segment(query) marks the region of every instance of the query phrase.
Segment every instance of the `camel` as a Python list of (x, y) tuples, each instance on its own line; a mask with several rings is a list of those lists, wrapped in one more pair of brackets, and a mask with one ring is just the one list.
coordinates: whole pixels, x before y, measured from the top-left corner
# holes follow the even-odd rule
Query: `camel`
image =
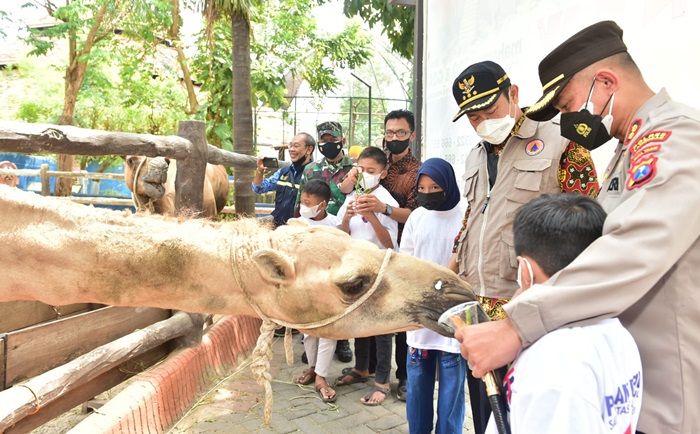
[(445, 334), (436, 322), (441, 312), (454, 305), (475, 299), (469, 285), (445, 267), (388, 250), (381, 250), (371, 243), (352, 239), (339, 229), (292, 224), (272, 230), (251, 219), (220, 223), (201, 219), (183, 220), (152, 215), (140, 215), (88, 207), (49, 197), (43, 197), (0, 185), (0, 260), (4, 272), (0, 284), (0, 301), (37, 300), (52, 305), (85, 302), (122, 306), (145, 306), (176, 309), (193, 312), (250, 315), (296, 327), (309, 334), (338, 339), (375, 335), (426, 327)]
[[(155, 214), (171, 216), (176, 216), (175, 201), (175, 179), (177, 171), (177, 161), (161, 157), (151, 158), (147, 157), (130, 155), (125, 157), (124, 173), (127, 186), (132, 192), (137, 209), (149, 208)], [(203, 194), (203, 217), (213, 218), (224, 208), (228, 195), (229, 189), (228, 176), (224, 166), (207, 164)], [(134, 185), (134, 177), (139, 181)]]
[[(19, 178), (14, 175), (10, 175), (0, 174), (0, 184), (4, 184), (11, 187), (15, 187), (19, 185)], [(12, 169), (16, 170), (17, 166), (13, 163), (5, 160), (0, 162), (0, 169)]]

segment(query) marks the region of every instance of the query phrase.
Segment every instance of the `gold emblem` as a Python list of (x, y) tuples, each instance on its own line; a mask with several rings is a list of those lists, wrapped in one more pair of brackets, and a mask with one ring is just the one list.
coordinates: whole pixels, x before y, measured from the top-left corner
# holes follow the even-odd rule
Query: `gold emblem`
[(587, 124), (583, 123), (579, 123), (574, 125), (576, 129), (577, 134), (578, 134), (583, 137), (587, 137), (588, 135), (591, 131), (592, 130)]
[(475, 78), (472, 74), (468, 79), (466, 78), (458, 83), (458, 87), (462, 90), (463, 96), (463, 101), (477, 93), (474, 89)]

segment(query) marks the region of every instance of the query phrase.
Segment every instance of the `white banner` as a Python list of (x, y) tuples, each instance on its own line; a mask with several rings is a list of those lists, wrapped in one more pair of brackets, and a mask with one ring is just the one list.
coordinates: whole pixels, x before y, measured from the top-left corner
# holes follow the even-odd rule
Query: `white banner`
[[(700, 2), (688, 0), (590, 0), (586, 1), (558, 0), (427, 0), (425, 4), (423, 158), (441, 157), (453, 163), (458, 177), (462, 176), (466, 155), (479, 140), (465, 116), (453, 124), (452, 119), (458, 110), (451, 89), (452, 83), (459, 73), (471, 64), (489, 59), (501, 65), (520, 90), (520, 106), (530, 105), (542, 94), (537, 69), (540, 60), (563, 41), (585, 27), (601, 20), (615, 20), (624, 32), (623, 39), (651, 88), (656, 91), (665, 86), (673, 99), (700, 108)], [(593, 156), (599, 173), (603, 173), (614, 148), (614, 143), (609, 143), (594, 152)]]

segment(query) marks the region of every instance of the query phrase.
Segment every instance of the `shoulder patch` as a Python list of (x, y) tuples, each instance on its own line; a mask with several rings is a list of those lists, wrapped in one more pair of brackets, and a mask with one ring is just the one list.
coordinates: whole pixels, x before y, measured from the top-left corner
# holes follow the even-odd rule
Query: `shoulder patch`
[(531, 141), (525, 146), (525, 150), (526, 154), (530, 156), (534, 156), (539, 154), (543, 151), (544, 147), (544, 144), (542, 140), (536, 139)]
[(667, 140), (671, 135), (671, 131), (665, 130), (655, 130), (649, 132), (645, 134), (641, 137), (634, 143), (630, 149), (631, 154), (637, 153), (641, 148), (650, 143), (655, 142), (663, 142)]
[(627, 190), (632, 190), (640, 187), (651, 181), (656, 176), (656, 167), (657, 157), (650, 154), (650, 155), (637, 159), (632, 163), (628, 172), (629, 177), (626, 184)]
[(642, 120), (640, 118), (636, 118), (632, 123), (629, 128), (627, 133), (625, 136), (624, 144), (628, 144), (635, 136), (642, 124)]

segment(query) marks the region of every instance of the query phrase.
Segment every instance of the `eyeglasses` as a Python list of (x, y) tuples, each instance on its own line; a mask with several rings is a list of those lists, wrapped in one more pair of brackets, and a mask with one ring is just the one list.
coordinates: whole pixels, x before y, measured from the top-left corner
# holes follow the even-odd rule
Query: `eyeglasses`
[(396, 131), (388, 130), (385, 131), (384, 134), (385, 139), (390, 139), (393, 137), (395, 137), (401, 140), (403, 140), (409, 136), (412, 132), (412, 131), (405, 130), (401, 129)]
[(301, 144), (293, 142), (292, 142), (287, 145), (288, 149), (300, 149), (306, 146), (305, 144)]

